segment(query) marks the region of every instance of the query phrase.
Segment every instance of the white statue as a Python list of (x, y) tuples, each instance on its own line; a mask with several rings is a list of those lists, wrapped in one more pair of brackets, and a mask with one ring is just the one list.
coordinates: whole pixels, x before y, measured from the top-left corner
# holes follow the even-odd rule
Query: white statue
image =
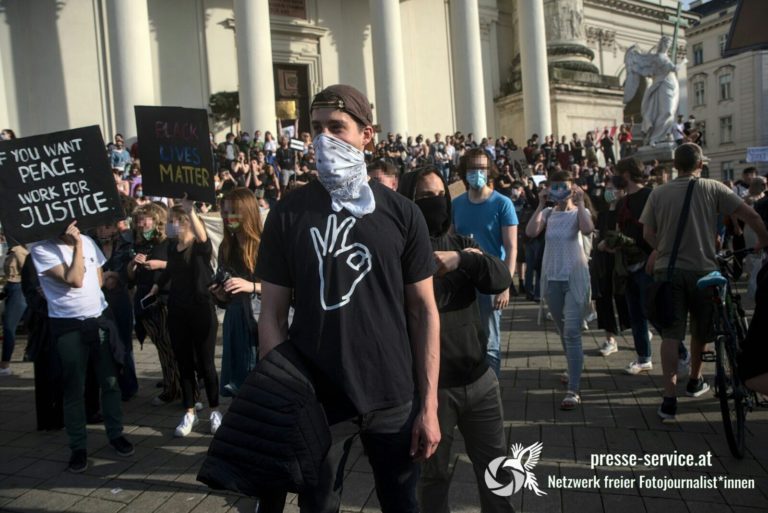
[(643, 53), (638, 50), (636, 45), (631, 46), (627, 51), (624, 58), (627, 72), (624, 94), (624, 105), (631, 101), (637, 92), (640, 81), (646, 77), (652, 78), (652, 83), (646, 87), (641, 103), (642, 125), (645, 145), (653, 145), (671, 140), (668, 135), (674, 125), (679, 101), (679, 86), (676, 73), (680, 67), (685, 65), (685, 60), (678, 65), (673, 64), (667, 54), (671, 44), (671, 38), (663, 36), (657, 46), (656, 51), (652, 50), (647, 53)]

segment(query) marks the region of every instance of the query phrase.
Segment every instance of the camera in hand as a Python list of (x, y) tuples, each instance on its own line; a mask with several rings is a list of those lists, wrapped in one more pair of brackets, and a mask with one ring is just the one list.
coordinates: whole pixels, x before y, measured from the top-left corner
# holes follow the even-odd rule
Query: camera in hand
[(211, 285), (222, 286), (228, 280), (232, 277), (231, 273), (225, 269), (219, 268), (214, 274), (212, 278)]

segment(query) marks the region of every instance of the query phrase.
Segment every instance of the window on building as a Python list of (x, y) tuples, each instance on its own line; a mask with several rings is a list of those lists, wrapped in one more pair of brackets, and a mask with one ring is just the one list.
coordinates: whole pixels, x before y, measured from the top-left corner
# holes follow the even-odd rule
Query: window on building
[(723, 161), (722, 164), (722, 180), (734, 180), (734, 161)]
[(732, 116), (720, 117), (720, 143), (722, 144), (729, 143), (733, 142), (732, 128), (733, 130), (732, 121)]
[(703, 46), (702, 42), (697, 44), (693, 45), (692, 49), (693, 55), (693, 65), (698, 65), (703, 63)]
[(704, 81), (698, 81), (694, 83), (694, 106), (703, 106), (705, 103), (705, 85)]
[(720, 94), (720, 100), (728, 100), (732, 98), (731, 91), (731, 87), (732, 77), (731, 73), (725, 73), (719, 76)]
[(727, 43), (728, 33), (724, 33), (719, 36), (718, 42), (719, 44), (720, 55), (722, 56), (725, 50), (725, 48)]

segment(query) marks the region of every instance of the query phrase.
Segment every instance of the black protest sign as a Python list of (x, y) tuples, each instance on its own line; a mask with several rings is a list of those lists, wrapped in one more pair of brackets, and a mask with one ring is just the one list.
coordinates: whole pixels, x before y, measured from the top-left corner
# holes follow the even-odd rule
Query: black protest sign
[(135, 111), (142, 172), (142, 187), (145, 195), (180, 198), (186, 194), (189, 199), (215, 204), (215, 193), (213, 175), (213, 162), (209, 137), (207, 110), (176, 107), (160, 107), (136, 106)]
[(61, 234), (72, 221), (77, 220), (80, 231), (103, 224), (110, 224), (124, 215), (109, 162), (100, 128), (96, 125), (76, 129), (0, 142), (0, 218), (6, 235), (20, 243), (29, 243), (56, 237)]

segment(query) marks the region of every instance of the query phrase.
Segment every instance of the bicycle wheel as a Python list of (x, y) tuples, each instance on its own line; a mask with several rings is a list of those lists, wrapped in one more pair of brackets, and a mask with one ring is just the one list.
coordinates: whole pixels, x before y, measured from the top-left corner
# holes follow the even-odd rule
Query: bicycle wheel
[(716, 363), (716, 374), (715, 378), (716, 392), (719, 399), (726, 438), (731, 452), (737, 458), (741, 459), (744, 455), (745, 441), (746, 391), (738, 375), (736, 364), (735, 336), (719, 335), (715, 341)]

